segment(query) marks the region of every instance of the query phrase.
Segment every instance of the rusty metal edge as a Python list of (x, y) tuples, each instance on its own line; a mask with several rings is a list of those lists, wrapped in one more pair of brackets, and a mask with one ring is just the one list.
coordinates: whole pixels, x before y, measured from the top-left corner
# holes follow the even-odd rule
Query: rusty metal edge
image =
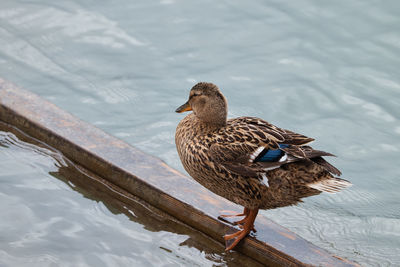
[[(24, 112), (20, 112), (19, 107), (12, 104), (13, 100), (4, 101), (1, 97), (6, 95), (2, 91), (14, 92), (18, 90), (19, 94), (13, 94), (13, 97), (25, 97), (24, 101), (39, 101), (35, 104), (42, 106), (47, 105), (51, 107), (46, 111), (57, 110), (61, 110), (51, 103), (0, 78), (0, 120), (10, 124), (20, 129), (35, 138), (48, 144), (63, 153), (66, 157), (91, 171), (144, 200), (155, 207), (169, 214), (190, 226), (204, 233), (218, 241), (223, 242), (222, 236), (232, 227), (222, 222), (200, 210), (176, 198), (148, 183), (133, 173), (128, 172), (119, 166), (114, 165), (94, 152), (75, 143), (69, 140), (67, 133), (65, 136), (58, 134), (56, 130), (44, 127), (41, 122), (24, 116)], [(314, 264), (305, 263), (261, 241), (254, 238), (246, 238), (242, 245), (238, 246), (238, 251), (260, 262), (269, 266), (313, 266)], [(331, 255), (333, 262), (337, 261), (340, 266), (359, 266), (349, 261), (341, 259)], [(92, 128), (92, 126), (75, 118), (79, 122), (81, 126), (86, 124), (88, 128)], [(331, 261), (325, 266), (334, 266)], [(320, 265), (326, 261), (323, 260), (315, 265)], [(80, 133), (85, 134), (85, 126)], [(59, 118), (61, 122), (64, 118)]]

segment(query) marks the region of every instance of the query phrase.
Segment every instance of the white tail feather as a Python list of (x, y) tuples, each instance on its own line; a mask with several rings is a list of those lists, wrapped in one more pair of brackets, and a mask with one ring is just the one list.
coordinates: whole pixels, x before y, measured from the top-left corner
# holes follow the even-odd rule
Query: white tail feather
[(327, 179), (308, 184), (306, 185), (309, 187), (323, 192), (332, 193), (336, 193), (346, 188), (351, 186), (352, 184), (346, 180), (338, 178), (330, 178), (332, 179)]

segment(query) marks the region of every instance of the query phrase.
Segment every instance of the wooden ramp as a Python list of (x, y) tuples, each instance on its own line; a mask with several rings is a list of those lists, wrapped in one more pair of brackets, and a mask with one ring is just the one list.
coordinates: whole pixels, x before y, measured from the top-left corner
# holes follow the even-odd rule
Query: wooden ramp
[[(226, 232), (233, 231), (233, 227), (217, 219), (221, 211), (228, 210), (239, 212), (241, 208), (210, 192), (189, 178), (168, 166), (158, 158), (148, 155), (124, 142), (87, 123), (80, 120), (49, 102), (4, 80), (0, 79), (0, 120), (16, 127), (31, 136), (47, 144), (61, 152), (71, 161), (83, 167), (114, 187), (120, 194), (133, 195), (195, 229), (222, 243), (224, 242), (222, 237)], [(271, 221), (259, 216), (256, 221), (257, 237), (248, 237), (235, 249), (263, 264), (270, 266), (358, 266), (358, 265), (333, 255), (301, 238), (292, 232)]]

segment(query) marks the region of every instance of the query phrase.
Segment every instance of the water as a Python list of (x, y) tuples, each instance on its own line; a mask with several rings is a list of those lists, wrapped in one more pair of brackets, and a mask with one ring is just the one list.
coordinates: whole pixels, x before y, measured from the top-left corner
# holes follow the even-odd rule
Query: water
[(238, 253), (224, 253), (222, 245), (184, 225), (155, 210), (139, 200), (124, 202), (107, 187), (88, 178), (57, 152), (39, 143), (33, 144), (20, 139), (27, 139), (17, 131), (11, 130), (0, 123), (0, 162), (1, 173), (0, 210), (2, 217), (0, 224), (1, 233), (0, 252), (0, 266), (223, 266), (227, 264), (234, 266), (252, 265), (259, 266), (257, 263)]
[[(400, 41), (398, 12), (400, 5), (399, 1), (315, 1), (307, 0), (284, 3), (280, 1), (184, 1), (172, 0), (127, 2), (123, 1), (73, 1), (63, 2), (2, 0), (0, 12), (0, 75), (52, 101), (62, 108), (143, 150), (161, 158), (174, 168), (183, 171), (173, 143), (175, 126), (182, 117), (172, 111), (187, 99), (188, 90), (198, 81), (210, 81), (218, 84), (230, 103), (230, 117), (248, 115), (261, 117), (277, 125), (316, 138), (314, 146), (338, 155), (332, 162), (343, 171), (343, 177), (355, 183), (352, 188), (336, 195), (321, 195), (307, 199), (302, 205), (261, 212), (260, 216), (265, 216), (287, 227), (313, 243), (343, 257), (356, 261), (365, 266), (381, 266), (400, 265), (400, 198), (397, 193), (400, 183), (398, 166), (400, 145)], [(2, 181), (1, 193), (5, 187), (25, 177), (19, 162), (12, 170), (18, 179)], [(34, 255), (41, 255), (46, 249), (40, 238), (35, 251), (28, 251)], [(195, 261), (202, 259), (199, 251), (185, 258)], [(137, 227), (126, 217), (126, 229)], [(79, 201), (83, 196), (75, 193), (70, 201)], [(48, 210), (47, 217), (56, 216), (57, 210)], [(1, 201), (0, 207), (5, 213), (9, 207)], [(10, 189), (9, 195), (18, 195), (18, 189)], [(116, 235), (118, 242), (127, 242), (123, 237)], [(179, 240), (169, 250), (175, 251)], [(44, 230), (52, 225), (42, 225)], [(69, 251), (63, 251), (66, 259)], [(58, 254), (49, 252), (50, 257)]]

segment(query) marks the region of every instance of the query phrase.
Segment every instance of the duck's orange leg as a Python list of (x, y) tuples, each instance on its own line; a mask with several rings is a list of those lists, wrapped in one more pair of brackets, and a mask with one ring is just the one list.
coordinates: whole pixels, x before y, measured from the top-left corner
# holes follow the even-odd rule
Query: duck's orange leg
[(233, 249), (240, 241), (241, 240), (249, 234), (252, 229), (254, 229), (254, 222), (258, 213), (258, 209), (253, 209), (255, 210), (250, 210), (244, 219), (243, 229), (235, 233), (229, 235), (225, 235), (224, 238), (227, 241), (232, 239), (235, 238), (234, 242), (228, 246), (227, 246), (225, 250), (227, 251)]
[[(241, 224), (240, 224), (237, 226), (241, 229), (243, 229), (244, 226)], [(257, 231), (254, 227), (254, 225), (253, 228), (250, 230), (253, 231), (255, 234)]]
[(239, 214), (225, 214), (218, 216), (223, 218), (228, 217), (236, 217), (243, 216), (247, 216), (247, 215), (249, 211), (249, 209), (248, 208), (244, 208), (243, 212)]
[(234, 225), (241, 225), (245, 223), (247, 219), (248, 215), (248, 214), (249, 213), (245, 214), (245, 216), (242, 220), (236, 221), (233, 222)]

